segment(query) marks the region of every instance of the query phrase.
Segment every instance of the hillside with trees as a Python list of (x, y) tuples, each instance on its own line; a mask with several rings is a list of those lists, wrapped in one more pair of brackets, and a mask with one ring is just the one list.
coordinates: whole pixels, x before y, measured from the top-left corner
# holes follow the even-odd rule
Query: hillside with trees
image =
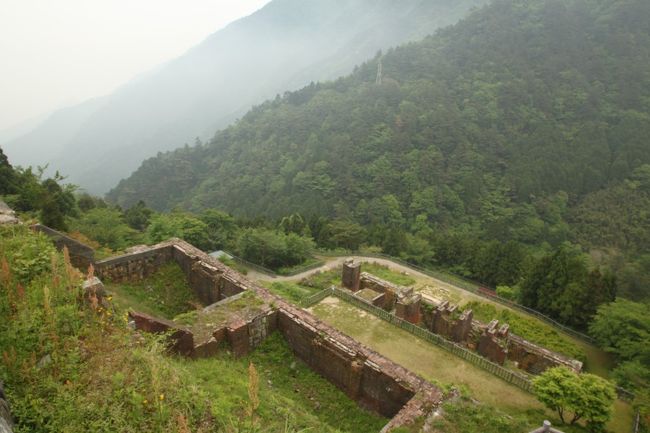
[(49, 165), (50, 169), (66, 173), (72, 182), (95, 194), (103, 194), (138, 167), (143, 159), (194, 141), (196, 137), (210, 137), (216, 129), (224, 127), (247, 112), (251, 106), (286, 90), (298, 89), (312, 81), (332, 79), (351, 72), (354, 66), (372, 56), (378, 50), (421, 38), (441, 27), (457, 22), (470, 8), (484, 4), (486, 0), (403, 0), (399, 2), (384, 0), (272, 0), (260, 10), (217, 31), (179, 57), (139, 75), (108, 95), (58, 111), (28, 133), (1, 144), (14, 163), (23, 166)]
[[(232, 126), (217, 133), (209, 143), (179, 149), (145, 161), (138, 170), (109, 193), (108, 199), (127, 208), (142, 199), (158, 210), (179, 206), (192, 210), (215, 207), (238, 216), (279, 218), (296, 212), (312, 220), (311, 235), (329, 247), (358, 248), (360, 244), (377, 245), (385, 252), (420, 262), (433, 262), (490, 284), (513, 284), (521, 279), (527, 250), (537, 257), (552, 253), (568, 241), (592, 254), (587, 262), (619, 272), (619, 292), (636, 299), (648, 297), (648, 263), (650, 159), (650, 76), (650, 4), (642, 0), (498, 1), (471, 14), (467, 19), (422, 41), (391, 50), (358, 67), (352, 75), (333, 82), (314, 84), (261, 104)], [(479, 260), (482, 253), (492, 262)]]

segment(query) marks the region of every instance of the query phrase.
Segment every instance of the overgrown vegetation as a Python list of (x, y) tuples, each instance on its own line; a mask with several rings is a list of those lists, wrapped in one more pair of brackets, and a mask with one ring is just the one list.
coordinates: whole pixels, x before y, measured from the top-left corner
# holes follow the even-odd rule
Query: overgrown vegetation
[(322, 289), (307, 286), (290, 282), (272, 282), (267, 285), (268, 289), (273, 293), (295, 304), (299, 304), (303, 299), (320, 291)]
[(362, 270), (380, 278), (390, 282), (394, 284), (407, 287), (415, 284), (415, 279), (404, 273), (397, 272), (390, 269), (389, 267), (375, 263), (371, 262), (369, 263), (364, 263), (362, 266)]
[(188, 284), (182, 269), (173, 261), (162, 266), (154, 273), (141, 281), (133, 282), (114, 282), (106, 281), (106, 289), (115, 294), (114, 302), (123, 309), (128, 308), (165, 318), (171, 319), (179, 314), (202, 307), (200, 302)]
[(468, 398), (459, 398), (443, 404), (441, 416), (433, 421), (434, 433), (519, 433), (529, 431), (529, 426), (525, 418), (515, 417), (499, 411), (495, 412), (494, 408), (473, 402)]
[(338, 432), (378, 431), (388, 420), (359, 409), (355, 403), (293, 356), (290, 349), (279, 334), (273, 335), (249, 357), (236, 359), (226, 352), (212, 359), (193, 361), (168, 356), (160, 340), (148, 334), (136, 334), (128, 329), (121, 311), (108, 310), (94, 311), (83, 303), (80, 290), (83, 276), (73, 268), (62, 254), (56, 253), (47, 239), (23, 227), (0, 227), (0, 316), (4, 318), (0, 323), (0, 376), (11, 404), (17, 432), (179, 432), (279, 432), (288, 433), (301, 431)]
[(620, 299), (615, 302), (601, 306), (590, 328), (590, 332), (602, 347), (607, 351), (615, 355), (619, 364), (615, 369), (613, 375), (620, 384), (636, 393), (634, 404), (640, 411), (645, 420), (645, 425), (650, 425), (650, 318), (648, 314), (650, 307), (647, 303), (637, 303)]

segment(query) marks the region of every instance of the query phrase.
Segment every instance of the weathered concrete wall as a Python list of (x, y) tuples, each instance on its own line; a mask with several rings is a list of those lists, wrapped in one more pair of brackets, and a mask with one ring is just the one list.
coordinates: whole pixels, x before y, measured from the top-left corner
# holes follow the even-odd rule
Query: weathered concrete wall
[(422, 296), (419, 294), (412, 294), (408, 295), (398, 294), (397, 300), (395, 308), (396, 308), (395, 315), (413, 324), (419, 324), (421, 320), (421, 312), (420, 314)]
[(467, 343), (472, 327), (473, 312), (470, 309), (460, 312), (457, 305), (452, 305), (447, 301), (445, 301), (433, 309), (430, 324), (430, 330), (435, 333), (441, 335), (450, 340), (462, 343)]
[(72, 265), (84, 272), (87, 270), (90, 264), (94, 263), (94, 250), (90, 247), (60, 232), (40, 224), (35, 224), (30, 227), (35, 231), (40, 232), (48, 236), (54, 243), (57, 249), (62, 251), (64, 247), (67, 247)]
[(501, 365), (503, 365), (508, 356), (507, 339), (509, 331), (509, 326), (505, 324), (498, 328), (498, 320), (494, 319), (485, 327), (481, 336), (480, 337), (477, 350), (478, 353), (491, 361)]
[(263, 342), (269, 334), (273, 332), (277, 329), (278, 311), (268, 311), (246, 321), (242, 320), (236, 320), (227, 325), (226, 330), (226, 337), (232, 351), (235, 356), (243, 356), (249, 353)]
[(203, 257), (204, 253), (179, 239), (174, 239), (136, 252), (97, 262), (95, 266), (95, 272), (103, 279), (116, 282), (138, 280), (146, 278), (171, 261), (175, 261), (183, 271), (189, 285), (204, 305), (209, 305), (236, 294), (241, 293), (244, 289), (226, 275), (223, 269), (211, 262), (206, 262)]
[(294, 308), (288, 309), (282, 308), (279, 312), (278, 326), (295, 353), (313, 369), (328, 379), (352, 398), (383, 415), (389, 417), (394, 417), (417, 392), (427, 396), (427, 400), (433, 407), (443, 399), (440, 390), (373, 351), (319, 321), (310, 314)]
[(562, 365), (567, 367), (577, 372), (582, 371), (582, 362), (551, 351), (530, 342), (514, 334), (510, 334), (508, 341), (508, 360), (515, 362), (519, 368), (533, 374), (539, 374), (546, 369)]
[(392, 311), (396, 306), (398, 297), (406, 297), (413, 294), (413, 289), (396, 285), (366, 272), (361, 272), (360, 277), (360, 289), (370, 289), (376, 292), (384, 294), (383, 305), (380, 307), (388, 311)]
[[(481, 323), (473, 319), (473, 313), (471, 309), (461, 311), (459, 307), (446, 301), (436, 305), (426, 302), (410, 288), (401, 287), (365, 272), (360, 272), (360, 290), (367, 289), (386, 294), (382, 305), (370, 302), (389, 311), (394, 308), (396, 316), (415, 324), (419, 324), (434, 333), (442, 336), (449, 340), (460, 343), (496, 363), (503, 365), (506, 359), (513, 361), (520, 368), (531, 373), (538, 374), (548, 368), (561, 365), (566, 366), (577, 372), (582, 370), (582, 362), (548, 350), (510, 333), (508, 325), (504, 324), (497, 329), (498, 321), (488, 324)], [(361, 298), (365, 303), (369, 300)]]
[(161, 267), (172, 260), (172, 245), (160, 244), (146, 250), (135, 253), (123, 255), (100, 261), (95, 264), (95, 272), (102, 280), (107, 281), (119, 282), (128, 281), (136, 281), (144, 279), (155, 273)]

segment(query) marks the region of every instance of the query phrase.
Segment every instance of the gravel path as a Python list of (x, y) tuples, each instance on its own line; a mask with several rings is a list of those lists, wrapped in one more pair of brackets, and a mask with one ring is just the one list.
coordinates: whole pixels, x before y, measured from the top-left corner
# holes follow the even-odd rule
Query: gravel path
[(253, 270), (249, 270), (247, 276), (248, 278), (259, 281), (299, 281), (303, 279), (319, 272), (334, 269), (342, 265), (344, 261), (351, 259), (364, 263), (376, 263), (387, 267), (393, 270), (407, 273), (413, 276), (432, 279), (438, 281), (442, 284), (446, 284), (441, 281), (436, 280), (429, 276), (413, 269), (387, 259), (371, 257), (359, 256), (327, 257), (317, 257), (327, 262), (320, 267), (316, 268), (291, 276), (272, 276)]

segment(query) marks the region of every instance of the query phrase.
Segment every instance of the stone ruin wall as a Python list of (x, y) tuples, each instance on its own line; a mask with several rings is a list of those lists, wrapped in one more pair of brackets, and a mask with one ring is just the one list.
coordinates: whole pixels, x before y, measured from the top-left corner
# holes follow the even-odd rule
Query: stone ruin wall
[[(424, 327), (432, 332), (473, 350), (493, 362), (503, 365), (506, 360), (514, 362), (519, 368), (536, 375), (551, 367), (566, 366), (579, 373), (583, 367), (581, 362), (541, 347), (509, 332), (509, 326), (505, 324), (499, 325), (495, 319), (487, 325), (474, 319), (472, 309), (461, 311), (458, 305), (453, 305), (446, 301), (436, 305), (422, 299), (419, 294), (414, 294), (412, 289), (401, 287), (362, 271), (360, 264), (352, 261), (346, 261), (343, 265), (343, 286), (354, 292), (361, 289), (370, 289), (387, 295), (382, 305), (376, 305), (388, 311), (395, 309), (395, 315), (410, 322)], [(358, 296), (363, 302), (369, 302)]]
[[(425, 416), (441, 403), (443, 394), (438, 388), (407, 370), (325, 324), (309, 313), (288, 303), (247, 279), (184, 241), (175, 239), (137, 252), (96, 263), (96, 274), (114, 281), (122, 281), (145, 278), (166, 263), (173, 260), (184, 270), (191, 287), (202, 300), (228, 302), (229, 298), (245, 291), (251, 291), (266, 304), (259, 314), (247, 320), (236, 319), (212, 331), (210, 336), (203, 341), (196, 341), (189, 327), (137, 312), (129, 312), (130, 320), (136, 328), (149, 332), (170, 332), (170, 350), (189, 357), (205, 357), (214, 355), (225, 342), (236, 356), (245, 355), (256, 347), (271, 333), (277, 331), (281, 333), (295, 354), (314, 370), (338, 387), (361, 405), (391, 419), (381, 432), (386, 432)], [(216, 303), (205, 308), (219, 307)]]
[(72, 265), (84, 272), (88, 269), (89, 265), (94, 263), (94, 250), (90, 247), (76, 240), (65, 234), (40, 224), (35, 224), (31, 226), (32, 230), (42, 233), (49, 237), (53, 242), (58, 250), (62, 251), (64, 247), (68, 249)]
[(480, 354), (493, 362), (503, 365), (506, 360), (512, 361), (521, 369), (534, 374), (538, 374), (549, 368), (557, 366), (566, 366), (576, 372), (580, 372), (582, 368), (582, 362), (544, 348), (526, 340), (510, 332), (507, 324), (498, 325), (498, 321), (494, 320), (487, 324), (474, 320), (472, 309), (467, 309), (460, 313), (457, 305), (451, 305), (447, 300), (437, 306), (424, 302), (423, 307), (424, 326), (432, 332), (443, 336), (448, 339), (464, 345), (470, 349), (475, 350)]
[(244, 290), (221, 269), (205, 261), (198, 253), (204, 254), (178, 239), (174, 239), (140, 251), (100, 261), (95, 264), (95, 272), (101, 279), (117, 282), (140, 280), (146, 278), (171, 261), (175, 261), (183, 271), (187, 279), (188, 284), (204, 305), (209, 305), (240, 293)]
[(396, 285), (365, 272), (361, 272), (360, 264), (352, 261), (346, 261), (343, 265), (342, 280), (343, 286), (356, 293), (361, 290), (368, 289), (378, 293), (381, 295), (373, 299), (371, 303), (387, 311), (395, 311), (396, 316), (415, 324), (421, 323), (421, 295), (414, 292), (412, 288), (408, 288)]

